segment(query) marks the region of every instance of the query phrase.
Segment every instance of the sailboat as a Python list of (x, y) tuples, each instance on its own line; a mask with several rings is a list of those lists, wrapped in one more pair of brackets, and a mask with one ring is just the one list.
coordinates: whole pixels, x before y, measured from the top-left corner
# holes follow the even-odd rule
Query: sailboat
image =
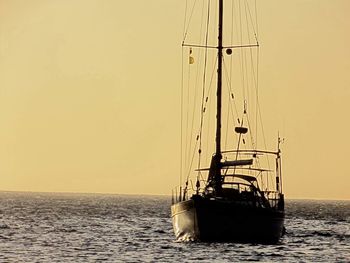
[[(244, 101), (243, 117), (239, 119), (232, 132), (236, 135), (235, 148), (222, 150), (222, 114), (224, 62), (224, 55), (231, 55), (234, 49), (254, 48), (259, 47), (259, 43), (224, 46), (224, 4), (224, 0), (216, 0), (217, 10), (217, 39), (216, 46), (187, 44), (183, 42), (181, 46), (190, 48), (190, 55), (189, 64), (194, 64), (192, 49), (201, 48), (216, 50), (215, 72), (216, 78), (216, 105), (215, 135), (213, 139), (215, 150), (205, 167), (201, 166), (203, 162), (199, 162), (199, 167), (193, 171), (198, 174), (195, 184), (187, 178), (184, 183), (173, 191), (171, 211), (174, 232), (177, 240), (188, 241), (201, 241), (208, 242), (212, 241), (274, 243), (278, 242), (284, 233), (284, 195), (282, 190), (281, 145), (282, 139), (278, 136), (276, 150), (257, 149), (256, 144), (251, 148), (247, 147), (245, 140), (251, 132), (251, 126), (248, 121), (244, 122), (244, 116), (248, 115), (247, 102)], [(202, 116), (205, 112), (204, 104), (208, 99), (203, 96), (200, 112)], [(202, 148), (196, 144), (196, 151), (199, 156), (203, 155)], [(201, 141), (202, 134), (200, 130), (199, 134), (193, 134)], [(202, 127), (203, 117), (199, 126)]]

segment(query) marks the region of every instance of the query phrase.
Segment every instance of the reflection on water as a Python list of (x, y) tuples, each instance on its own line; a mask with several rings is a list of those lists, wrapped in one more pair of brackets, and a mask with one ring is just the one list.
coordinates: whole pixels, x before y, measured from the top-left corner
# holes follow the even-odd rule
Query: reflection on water
[(1, 192), (0, 197), (0, 262), (93, 262), (97, 261), (116, 262), (230, 262), (253, 261), (278, 262), (285, 261), (350, 262), (350, 201), (286, 201), (286, 223), (287, 233), (278, 245), (235, 244), (231, 243), (181, 243), (174, 240), (170, 215), (170, 197), (146, 196), (67, 194), (17, 193)]

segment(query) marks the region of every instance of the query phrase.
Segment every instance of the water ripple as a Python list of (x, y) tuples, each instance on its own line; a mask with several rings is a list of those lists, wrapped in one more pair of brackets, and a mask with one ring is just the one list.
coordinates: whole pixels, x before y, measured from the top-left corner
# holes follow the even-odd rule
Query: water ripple
[(251, 261), (274, 262), (296, 262), (300, 261), (321, 262), (350, 262), (350, 244), (350, 201), (286, 201), (286, 234), (278, 245), (269, 245), (222, 243), (183, 243), (174, 241), (170, 216), (170, 203), (168, 197), (148, 196), (95, 195), (25, 193), (14, 193), (0, 192), (0, 262), (190, 262), (236, 262)]

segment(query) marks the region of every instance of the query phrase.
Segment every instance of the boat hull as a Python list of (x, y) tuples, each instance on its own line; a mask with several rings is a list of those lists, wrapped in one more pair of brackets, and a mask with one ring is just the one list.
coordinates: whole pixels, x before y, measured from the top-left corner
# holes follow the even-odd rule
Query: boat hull
[(228, 241), (247, 242), (270, 243), (276, 243), (283, 234), (284, 228), (284, 212), (267, 208), (255, 207), (251, 205), (237, 202), (214, 199), (196, 198), (173, 204), (171, 208), (174, 232), (177, 239), (185, 241), (195, 240), (206, 241)]

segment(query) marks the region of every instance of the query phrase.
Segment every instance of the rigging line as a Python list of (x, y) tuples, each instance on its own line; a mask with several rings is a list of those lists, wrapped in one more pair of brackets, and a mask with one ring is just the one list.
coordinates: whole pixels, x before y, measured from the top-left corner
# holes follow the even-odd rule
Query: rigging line
[[(206, 47), (205, 52), (204, 61), (203, 78), (202, 82), (203, 80), (202, 86), (203, 84), (202, 91), (202, 98), (201, 107), (200, 122), (199, 141), (199, 148), (198, 153), (199, 151), (198, 165), (198, 169), (200, 168), (201, 160), (202, 134), (203, 127), (204, 109), (205, 92), (206, 78), (207, 63), (208, 55), (208, 50)], [(206, 29), (205, 44), (207, 47), (208, 42), (209, 32), (210, 12), (210, 1), (208, 0), (208, 5), (207, 18)], [(199, 172), (197, 177), (197, 181), (199, 180), (199, 176), (200, 172)]]
[(246, 94), (244, 102), (245, 101), (250, 107), (250, 98), (249, 81), (248, 66), (250, 65), (248, 65), (246, 52), (243, 52), (244, 56), (243, 55), (244, 59), (244, 65), (245, 65), (244, 69), (245, 81), (246, 82), (244, 86)]
[(259, 46), (257, 37), (257, 33), (255, 31), (254, 26), (252, 20), (253, 20), (252, 17), (249, 6), (248, 2), (246, 2), (246, 10), (248, 10), (248, 12), (246, 11), (247, 31), (249, 35), (249, 30), (248, 19), (247, 15), (249, 12), (251, 23), (252, 21), (252, 26), (255, 37), (255, 39), (257, 43), (256, 48), (257, 46), (257, 74), (255, 74), (254, 61), (253, 56), (253, 52), (252, 48), (250, 48), (251, 68), (252, 72), (253, 82), (255, 88), (256, 94), (256, 101), (255, 105), (256, 115), (255, 125), (256, 139), (256, 145), (257, 147), (258, 133), (258, 129), (257, 122), (258, 124), (257, 118), (257, 114), (258, 102), (257, 104), (258, 96), (258, 68), (259, 50)]
[[(244, 68), (245, 68), (243, 56), (243, 49), (240, 49), (240, 53), (241, 71), (242, 81), (243, 95), (243, 99), (245, 102), (245, 77), (244, 72), (245, 72)], [(244, 44), (243, 43), (243, 37), (242, 22), (241, 5), (241, 0), (238, 1), (239, 9), (239, 15), (240, 33), (240, 45)]]
[(259, 33), (258, 20), (257, 3), (257, 0), (253, 1), (255, 2), (255, 15), (256, 29), (256, 36), (258, 40)]
[[(190, 142), (189, 147), (188, 149), (189, 153), (188, 157), (190, 154), (190, 148), (192, 144), (192, 136), (194, 127), (195, 111), (197, 103), (197, 97), (199, 83), (198, 85), (199, 80), (200, 68), (200, 64), (197, 68), (195, 82), (195, 91), (193, 100), (194, 104), (193, 102), (192, 118), (190, 136)], [(204, 4), (203, 5), (202, 10), (202, 14), (200, 31), (200, 35), (202, 35), (203, 29), (204, 11), (205, 11)], [(198, 61), (201, 61), (202, 53), (200, 49), (199, 51), (199, 57)], [(200, 41), (201, 43), (201, 40)]]
[(185, 5), (185, 12), (184, 17), (183, 32), (183, 42), (185, 38), (186, 27), (187, 17), (188, 4), (188, 0), (186, 0)]
[[(227, 143), (228, 145), (228, 138), (229, 124), (229, 120), (230, 114), (229, 116), (230, 107), (232, 111), (232, 105), (230, 100), (231, 96), (231, 88), (232, 78), (233, 64), (233, 60), (232, 56), (230, 60), (229, 73), (230, 73), (228, 76), (229, 80), (228, 81), (228, 86), (229, 92), (227, 109), (228, 115), (227, 113), (226, 127), (225, 146), (226, 150), (228, 148)], [(231, 12), (231, 24), (230, 41), (231, 45), (233, 42), (234, 30), (234, 14), (235, 6), (234, 1), (232, 1)], [(224, 63), (224, 67), (226, 71), (225, 65)], [(233, 119), (234, 121), (234, 116)]]
[[(225, 132), (225, 149), (227, 149), (228, 136), (229, 132), (229, 126), (230, 108), (232, 113), (232, 105), (230, 103), (230, 83), (229, 76), (227, 76), (226, 75), (228, 84), (226, 85), (228, 90), (228, 94), (227, 109), (226, 129)], [(226, 71), (225, 65), (223, 62), (225, 70)], [(225, 78), (225, 75), (224, 76)]]
[[(258, 42), (257, 34), (257, 30), (256, 32), (255, 27), (256, 25), (257, 27), (257, 20), (255, 25), (254, 24), (251, 12), (248, 1), (246, 1), (246, 10), (248, 10), (248, 13), (250, 18), (250, 22), (252, 26), (253, 31), (255, 38), (256, 42)], [(255, 7), (256, 5), (256, 0), (255, 1)], [(248, 24), (248, 21), (247, 22)]]
[[(252, 132), (249, 132), (252, 145), (252, 147), (255, 151), (256, 149), (254, 141), (254, 138)], [(249, 130), (252, 131), (251, 127), (248, 113), (246, 113), (246, 117), (248, 124)]]
[[(239, 30), (239, 24), (240, 19), (238, 22), (239, 16), (237, 15), (232, 14), (232, 15), (235, 19), (234, 18), (235, 25), (235, 29), (237, 33), (237, 37), (240, 41), (242, 47), (242, 37), (238, 37), (242, 35), (238, 33), (242, 31), (243, 30)], [(238, 3), (238, 8), (235, 4), (236, 1), (233, 1), (233, 8), (235, 13), (239, 13), (240, 9), (240, 5)], [(235, 98), (233, 98), (234, 102), (235, 112), (237, 116), (239, 115), (238, 112), (235, 100)], [(241, 60), (242, 54), (242, 50), (240, 50), (239, 55), (239, 63), (241, 63), (242, 59)], [(242, 78), (244, 79), (242, 72), (242, 65), (240, 64), (241, 67), (238, 68), (240, 69)], [(237, 120), (239, 124), (239, 117)], [(233, 56), (232, 59), (233, 61)], [(237, 0), (239, 1), (241, 0)]]
[(211, 126), (210, 127), (211, 120), (210, 122), (211, 111), (211, 107), (209, 107), (208, 114), (207, 113), (208, 117), (207, 134), (206, 132), (207, 136), (206, 141), (206, 153), (207, 151), (205, 162), (208, 163), (208, 159), (210, 155), (208, 153), (210, 152), (209, 149), (209, 138), (211, 138), (210, 134), (210, 130)]
[[(253, 21), (249, 5), (248, 1), (246, 1), (246, 11), (247, 31), (249, 35), (249, 30), (248, 19), (247, 15), (249, 12), (250, 18), (250, 19), (257, 44), (256, 46), (257, 48), (257, 68), (256, 72), (258, 72), (255, 74), (254, 64), (252, 50), (250, 47), (251, 65), (252, 73), (254, 86), (256, 91), (256, 101), (258, 100), (258, 79), (259, 59), (259, 45), (258, 41), (257, 34), (255, 31), (255, 29), (252, 21)], [(256, 137), (256, 147), (257, 145), (258, 136), (257, 115), (258, 104), (257, 102), (255, 103), (256, 115), (255, 125)], [(256, 4), (256, 0), (255, 1), (255, 5), (256, 23), (256, 28), (257, 26), (257, 15)], [(247, 11), (248, 9), (248, 13)], [(255, 77), (256, 75), (256, 79)]]
[[(195, 8), (197, 1), (198, 0), (195, 0), (195, 1), (192, 8), (190, 16), (188, 22), (185, 32), (184, 31), (183, 42), (184, 42), (187, 36), (191, 20), (192, 20), (192, 18)], [(187, 10), (187, 5), (186, 8)], [(186, 24), (186, 21), (185, 22)]]
[[(227, 145), (228, 143), (228, 138), (229, 128), (229, 124), (230, 118), (229, 120), (230, 115), (231, 114), (227, 114), (226, 124), (226, 128), (225, 143), (225, 149), (229, 148), (228, 147)], [(227, 106), (227, 112), (229, 113), (230, 109), (230, 103), (228, 103)]]
[[(257, 47), (260, 45), (257, 43), (253, 44), (239, 45), (223, 46), (223, 49), (237, 49), (246, 48)], [(190, 47), (203, 48), (214, 49), (218, 49), (218, 47), (216, 46), (204, 45), (194, 44), (186, 43), (182, 43), (182, 46), (185, 47)]]
[(188, 65), (187, 78), (187, 97), (186, 114), (186, 128), (185, 132), (186, 136), (185, 147), (185, 167), (187, 167), (188, 163), (187, 164), (188, 157), (187, 152), (190, 152), (190, 146), (192, 145), (188, 145), (189, 141), (188, 136), (190, 135), (188, 134), (189, 128), (189, 108), (190, 102), (189, 104), (190, 96), (190, 81), (191, 69), (191, 65)]
[(205, 34), (204, 36), (203, 31), (206, 29), (204, 29), (205, 13), (205, 8), (204, 1), (202, 5), (201, 19), (199, 35), (200, 36), (199, 39), (199, 43), (202, 43), (202, 41), (201, 37), (203, 37), (203, 42), (205, 39)]
[(181, 93), (180, 98), (181, 96), (180, 107), (181, 105), (180, 114), (180, 136), (180, 183), (179, 185), (183, 184), (182, 183), (183, 164), (183, 99), (184, 81), (184, 51), (182, 47), (182, 55), (181, 57), (182, 61), (182, 65), (181, 69), (182, 73), (181, 84)]
[[(267, 148), (267, 146), (265, 137), (264, 128), (262, 124), (262, 117), (260, 107), (259, 105), (259, 114), (261, 125), (262, 132), (264, 145), (265, 147), (266, 150)], [(270, 165), (268, 155), (267, 157), (268, 169), (270, 169)], [(259, 101), (258, 102), (260, 105)]]
[(217, 49), (217, 46), (201, 45), (193, 44), (183, 43), (182, 46), (187, 47), (191, 47), (204, 48)]
[[(212, 89), (214, 77), (216, 70), (216, 65), (218, 61), (218, 57), (216, 55), (216, 58), (212, 72), (209, 85), (207, 94), (206, 98), (205, 107), (207, 107), (210, 95), (210, 92)], [(206, 149), (208, 153), (209, 151), (209, 141), (210, 135), (209, 137), (210, 130), (210, 126), (211, 120), (210, 122), (211, 111), (211, 107), (209, 107), (209, 111), (207, 115), (209, 119), (208, 121), (207, 130), (207, 134)], [(207, 153), (206, 158), (206, 164), (208, 161), (209, 155)]]
[(188, 172), (186, 180), (187, 183), (191, 172), (194, 159), (197, 147), (198, 141), (197, 139), (195, 143), (193, 150), (194, 148), (193, 153), (191, 159), (190, 165), (188, 169)]
[[(240, 147), (240, 144), (242, 133), (239, 133), (239, 136), (237, 145), (237, 149), (236, 153), (235, 160), (238, 160), (238, 156), (240, 155), (239, 151), (238, 151)], [(243, 117), (242, 115), (242, 120), (240, 125), (241, 125), (242, 128), (243, 126), (243, 121), (244, 123)], [(233, 174), (235, 174), (235, 172), (237, 168), (238, 167), (234, 166)]]
[[(200, 64), (197, 68), (195, 80), (195, 85), (193, 103), (192, 117), (191, 124), (190, 137), (190, 141), (188, 149), (188, 154), (187, 158), (190, 154), (190, 149), (192, 144), (192, 140), (193, 138), (191, 135), (193, 134), (194, 126), (197, 101), (197, 98), (199, 86), (198, 81), (199, 83)], [(198, 61), (201, 61), (202, 52), (199, 52), (199, 57)]]
[[(232, 94), (232, 88), (231, 83), (229, 78), (227, 69), (226, 64), (224, 59), (223, 57), (223, 62), (225, 75), (223, 75), (227, 77), (225, 78), (227, 82), (227, 87), (229, 95), (229, 98), (231, 97), (232, 98), (230, 95)], [(231, 113), (233, 121), (234, 119), (234, 114), (233, 112), (231, 100), (229, 99), (228, 101), (229, 109), (232, 111), (228, 111)], [(234, 100), (234, 106), (236, 109), (236, 105)]]
[[(200, 70), (200, 64), (199, 64), (196, 71), (196, 76), (194, 82), (194, 93), (193, 102), (192, 115), (191, 126), (191, 130), (189, 131), (187, 126), (187, 138), (190, 137), (186, 152), (188, 153), (186, 157), (186, 161), (190, 155), (192, 142), (192, 136), (194, 128), (194, 123), (196, 108), (197, 102), (198, 82)], [(202, 35), (203, 28), (204, 12), (204, 5), (203, 3), (202, 10), (202, 14), (200, 30), (200, 35)], [(202, 52), (199, 49), (198, 61), (201, 61)], [(188, 81), (190, 78), (190, 76), (188, 76)], [(188, 101), (189, 99), (189, 92), (188, 94)], [(188, 110), (189, 108), (189, 101), (188, 103)], [(189, 85), (188, 90), (190, 86), (191, 85)], [(189, 119), (188, 117), (188, 121), (189, 123)], [(198, 41), (201, 42), (201, 40)]]
[[(232, 49), (245, 48), (257, 47), (260, 45), (257, 43), (255, 44), (238, 45), (224, 46), (223, 45), (223, 49), (228, 49), (228, 48)], [(215, 46), (205, 45), (192, 44), (186, 43), (182, 43), (182, 46), (187, 47), (205, 48), (213, 49), (217, 49), (219, 47)]]
[(250, 52), (251, 66), (252, 73), (253, 83), (255, 90), (255, 134), (256, 146), (257, 148), (258, 132), (258, 128), (257, 123), (258, 123), (257, 119), (258, 99), (258, 63), (259, 49), (258, 47), (257, 54), (257, 65), (256, 74), (255, 71), (253, 55), (253, 52), (251, 48)]
[(228, 94), (229, 92), (227, 107), (227, 113), (226, 128), (225, 145), (226, 150), (228, 147), (228, 143), (229, 127), (230, 120), (230, 116), (229, 112), (230, 114), (231, 112), (232, 118), (234, 121), (234, 116), (232, 108), (232, 104), (230, 100), (231, 96), (229, 95), (231, 95), (229, 86), (227, 86), (228, 88)]
[[(236, 20), (239, 19), (239, 16), (233, 15), (235, 18), (235, 28), (236, 32), (242, 32), (242, 30), (239, 30), (239, 25), (240, 23)], [(234, 96), (233, 98), (234, 104), (236, 116), (240, 115), (238, 113), (238, 112)], [(241, 49), (239, 53), (240, 59), (238, 60), (242, 63), (241, 60), (242, 62), (241, 56), (242, 58), (242, 51)], [(244, 77), (242, 73), (242, 68), (243, 67), (239, 67), (241, 72), (241, 75), (243, 79), (242, 83), (243, 82), (244, 84)], [(235, 0), (233, 3), (233, 7), (235, 10), (236, 13), (237, 11), (237, 6), (234, 4)], [(240, 33), (240, 37), (241, 47), (242, 45), (242, 37)], [(240, 10), (240, 5), (238, 3), (238, 14)], [(237, 120), (239, 124), (239, 119), (237, 119)], [(239, 35), (238, 33), (237, 36)], [(242, 66), (242, 64), (240, 65)], [(233, 58), (232, 59), (233, 61)], [(231, 91), (232, 93), (232, 90)], [(232, 94), (233, 96), (233, 93)]]
[[(233, 10), (234, 8), (233, 12), (235, 13), (232, 13), (232, 17), (234, 17), (234, 19), (235, 29), (237, 33), (236, 38), (237, 36), (237, 40), (239, 37), (239, 24), (237, 20), (240, 18), (238, 17), (240, 16), (236, 15), (233, 14), (238, 12), (237, 10), (237, 6), (235, 5), (235, 1), (233, 1)], [(232, 28), (233, 30), (233, 27)]]
[[(216, 56), (215, 64), (214, 64), (212, 73), (209, 86), (208, 91), (206, 96), (207, 98), (209, 97), (209, 93), (210, 93), (214, 77), (216, 69), (217, 62), (217, 58)], [(206, 105), (208, 102), (209, 101), (206, 101)]]
[(189, 132), (189, 138), (188, 153), (187, 157), (191, 156), (190, 155), (190, 153), (192, 142), (192, 138), (193, 138), (192, 134), (193, 134), (194, 125), (195, 111), (197, 99), (197, 91), (198, 87), (197, 84), (198, 74), (196, 74), (195, 86), (194, 93), (193, 101), (192, 114), (191, 124), (191, 128)]
[[(196, 74), (194, 82), (194, 91), (193, 104), (192, 113), (191, 130), (189, 130), (189, 125), (190, 119), (189, 114), (190, 110), (189, 101), (190, 96), (189, 92), (190, 88), (190, 72), (189, 70), (188, 79), (188, 94), (187, 99), (188, 105), (187, 120), (186, 135), (187, 133), (186, 139), (187, 137), (186, 144), (187, 144), (186, 149), (186, 157), (185, 155), (186, 163), (186, 168), (188, 164), (187, 161), (189, 156), (190, 156), (192, 141), (192, 137), (194, 126), (195, 111), (196, 107), (197, 99), (197, 92), (198, 86), (199, 70), (200, 66), (198, 66), (196, 72)], [(203, 15), (204, 5), (203, 5), (200, 31), (200, 35), (202, 35), (203, 27)], [(201, 61), (201, 54), (202, 54), (201, 50), (199, 50), (198, 61)], [(192, 18), (194, 8), (197, 2), (197, 0), (196, 0), (194, 4), (192, 9), (191, 16)], [(190, 53), (192, 53), (192, 49), (190, 47)], [(190, 69), (191, 65), (189, 65)], [(187, 138), (189, 137), (190, 139)]]
[[(250, 53), (250, 67), (252, 71), (253, 87), (254, 85), (255, 91), (256, 89), (256, 83), (254, 66), (253, 53), (253, 52), (252, 48), (249, 49)], [(246, 17), (246, 21), (247, 29), (248, 39), (250, 39), (250, 34), (249, 25), (248, 21), (249, 21), (248, 17), (248, 13), (249, 11), (250, 13), (248, 2), (246, 1), (245, 11)], [(253, 130), (249, 126), (252, 143), (252, 146), (254, 146)], [(247, 114), (247, 118), (249, 125), (250, 126), (249, 120)], [(247, 82), (248, 80), (248, 72), (247, 73)], [(247, 90), (249, 86), (249, 84), (248, 83), (247, 86)], [(257, 106), (258, 105), (255, 105), (255, 109)], [(248, 70), (248, 68), (246, 68), (247, 72)], [(248, 12), (247, 11), (248, 9)], [(253, 29), (254, 31), (254, 28)], [(255, 33), (254, 34), (255, 36)]]
[[(227, 82), (227, 86), (228, 90), (230, 96), (233, 101), (233, 103), (235, 110), (236, 115), (238, 116), (238, 113), (237, 106), (234, 99), (234, 95), (233, 95), (231, 82), (228, 81), (228, 78), (226, 78)], [(228, 73), (225, 61), (224, 60), (223, 58), (224, 72), (225, 72), (227, 77)], [(231, 105), (231, 110), (232, 118), (234, 119), (235, 114), (234, 113), (232, 109), (231, 100), (229, 100), (229, 104)]]
[[(248, 68), (249, 66), (252, 67), (252, 64), (249, 65), (247, 57), (247, 52), (244, 52), (244, 57), (246, 68), (245, 66), (246, 82), (247, 96), (247, 100), (249, 103), (249, 107), (250, 105), (250, 98), (251, 96), (249, 79)], [(248, 18), (247, 11), (247, 4), (246, 6), (247, 1), (245, 1), (244, 10), (245, 15), (246, 33), (248, 41), (249, 43), (250, 41), (250, 34)]]
[[(233, 43), (234, 29), (234, 16), (235, 18), (234, 14), (235, 6), (235, 1), (232, 1), (231, 14), (231, 32), (230, 39), (231, 43), (230, 41), (231, 45)], [(232, 63), (232, 58), (231, 61)]]

